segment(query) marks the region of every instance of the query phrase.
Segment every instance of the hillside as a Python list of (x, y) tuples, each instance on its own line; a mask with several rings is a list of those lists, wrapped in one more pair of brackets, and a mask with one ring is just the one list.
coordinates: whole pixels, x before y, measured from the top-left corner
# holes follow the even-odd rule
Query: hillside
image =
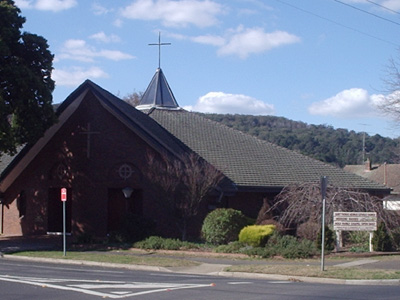
[(400, 163), (400, 157), (398, 149), (400, 144), (400, 139), (394, 139), (383, 137), (377, 134), (372, 136), (366, 134), (345, 129), (335, 129), (331, 126), (323, 125), (312, 125), (297, 121), (293, 121), (282, 117), (269, 116), (236, 115), (226, 114), (201, 114), (202, 116), (255, 136), (259, 138), (276, 144), (289, 149), (294, 150), (322, 161), (342, 167), (347, 164), (361, 164), (363, 156), (363, 141), (365, 137), (365, 149), (364, 158), (369, 157), (373, 163)]

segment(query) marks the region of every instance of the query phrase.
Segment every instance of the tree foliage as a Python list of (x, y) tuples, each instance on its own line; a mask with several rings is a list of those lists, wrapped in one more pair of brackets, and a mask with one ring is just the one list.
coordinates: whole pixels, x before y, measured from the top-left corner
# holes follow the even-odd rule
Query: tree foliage
[(20, 11), (11, 0), (0, 0), (0, 153), (14, 153), (18, 145), (35, 142), (56, 120), (52, 105), (52, 92), (54, 88), (54, 82), (51, 78), (53, 56), (48, 49), (47, 41), (43, 37), (21, 31), (26, 18), (20, 16)]
[(139, 105), (141, 99), (143, 95), (143, 92), (135, 92), (128, 94), (121, 99), (123, 100), (129, 104), (135, 107), (138, 105)]
[(269, 116), (236, 115), (224, 114), (201, 114), (205, 117), (246, 133), (253, 135), (260, 139), (265, 140), (278, 145), (328, 163), (341, 167), (351, 164), (363, 164), (363, 141), (365, 137), (365, 157), (369, 157), (373, 163), (398, 163), (400, 155), (398, 149), (400, 145), (400, 139), (391, 139), (376, 135), (371, 136), (365, 133), (359, 133), (345, 129), (335, 129), (331, 126), (325, 125), (312, 125), (301, 122), (291, 120), (281, 117)]
[(163, 194), (163, 198), (158, 202), (165, 206), (167, 210), (175, 212), (182, 235), (182, 240), (186, 240), (188, 221), (198, 214), (200, 206), (211, 190), (215, 188), (224, 177), (222, 173), (200, 157), (194, 153), (184, 154), (177, 157), (173, 157), (165, 155), (158, 156), (153, 152), (148, 152), (147, 157), (148, 168), (145, 172), (147, 176), (152, 182)]
[[(288, 227), (293, 227), (310, 221), (321, 224), (322, 206), (320, 183), (305, 183), (301, 184), (295, 184), (285, 187), (277, 197), (275, 204), (269, 209), (279, 215), (279, 222)], [(326, 192), (326, 220), (332, 224), (334, 212), (377, 212), (378, 221), (384, 222), (388, 229), (394, 229), (400, 227), (400, 217), (398, 211), (390, 211), (383, 208), (382, 200), (365, 192), (337, 187), (329, 185)]]

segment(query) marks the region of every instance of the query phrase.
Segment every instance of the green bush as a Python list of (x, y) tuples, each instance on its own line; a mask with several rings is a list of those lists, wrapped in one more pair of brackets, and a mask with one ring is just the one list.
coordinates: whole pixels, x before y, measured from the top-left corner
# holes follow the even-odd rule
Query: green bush
[(221, 245), (217, 246), (214, 250), (214, 252), (219, 253), (242, 253), (243, 250), (246, 249), (246, 245), (238, 241), (234, 241), (226, 245)]
[(392, 239), (391, 238), (387, 231), (386, 226), (382, 221), (374, 233), (372, 240), (372, 243), (374, 251), (391, 251), (393, 247)]
[(239, 234), (239, 242), (255, 247), (261, 247), (265, 245), (268, 239), (273, 233), (275, 230), (275, 225), (250, 225), (252, 226), (247, 226), (242, 229)]
[[(369, 251), (369, 232), (365, 231), (350, 231), (346, 236), (346, 246), (350, 246), (355, 249), (359, 249), (361, 251), (353, 251), (356, 252), (362, 252), (361, 248), (362, 249), (367, 249), (365, 250)], [(352, 251), (351, 248), (350, 251)]]
[(312, 241), (306, 240), (304, 239), (300, 241), (293, 236), (287, 235), (281, 235), (275, 232), (269, 239), (265, 247), (257, 247), (246, 249), (241, 252), (251, 256), (264, 258), (268, 258), (276, 256), (281, 256), (288, 259), (292, 259), (307, 258), (314, 256), (317, 252), (315, 245)]
[[(330, 251), (334, 250), (335, 246), (335, 234), (329, 227), (325, 225), (325, 234), (324, 249), (328, 251)], [(317, 238), (315, 242), (316, 242), (316, 246), (318, 249), (322, 249), (322, 228), (321, 228)]]
[(238, 240), (238, 236), (241, 229), (249, 224), (246, 217), (242, 212), (232, 209), (216, 209), (208, 214), (204, 220), (202, 228), (202, 235), (206, 242), (216, 245), (227, 244), (234, 241)]
[(200, 248), (196, 244), (178, 240), (179, 239), (164, 238), (157, 236), (152, 236), (142, 241), (136, 242), (133, 246), (137, 248), (149, 250), (156, 250), (160, 249), (165, 250), (184, 250), (189, 249)]

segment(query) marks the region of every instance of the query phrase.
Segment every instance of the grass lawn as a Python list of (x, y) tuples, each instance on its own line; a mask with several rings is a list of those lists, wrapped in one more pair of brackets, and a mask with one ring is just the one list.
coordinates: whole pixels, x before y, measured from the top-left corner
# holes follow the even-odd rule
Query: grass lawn
[[(263, 274), (274, 274), (294, 276), (317, 277), (343, 279), (362, 279), (367, 280), (372, 279), (376, 280), (389, 279), (400, 279), (400, 270), (388, 270), (370, 269), (366, 266), (362, 267), (356, 266), (345, 268), (325, 265), (325, 271), (320, 270), (319, 258), (294, 260), (284, 259), (258, 259), (240, 256), (236, 257), (229, 257), (243, 263), (232, 265), (224, 270), (230, 272), (262, 273)], [(200, 265), (200, 263), (193, 261), (193, 257), (198, 257), (227, 259), (230, 255), (221, 253), (215, 253), (184, 251), (148, 251), (132, 249), (128, 250), (92, 251), (68, 251), (64, 258), (62, 251), (27, 251), (14, 253), (11, 255), (34, 257), (49, 258), (65, 260), (77, 260), (136, 265), (141, 265), (165, 267), (191, 267)], [(400, 255), (394, 255), (392, 256), (376, 256), (372, 258), (375, 260), (380, 260), (384, 261), (389, 260), (397, 264), (400, 262)], [(339, 265), (340, 260), (352, 261), (362, 259), (359, 257), (333, 257), (325, 259), (328, 261), (337, 261)], [(249, 264), (249, 260), (256, 260), (261, 263), (253, 264)]]

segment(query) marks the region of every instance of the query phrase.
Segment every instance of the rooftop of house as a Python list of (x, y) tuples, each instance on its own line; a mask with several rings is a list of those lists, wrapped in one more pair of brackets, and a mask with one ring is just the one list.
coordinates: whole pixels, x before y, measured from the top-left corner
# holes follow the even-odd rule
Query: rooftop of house
[(348, 171), (368, 179), (375, 182), (379, 183), (393, 189), (393, 193), (400, 193), (400, 164), (389, 164), (385, 163), (381, 164), (372, 164), (368, 158), (364, 165), (345, 165), (344, 170)]

